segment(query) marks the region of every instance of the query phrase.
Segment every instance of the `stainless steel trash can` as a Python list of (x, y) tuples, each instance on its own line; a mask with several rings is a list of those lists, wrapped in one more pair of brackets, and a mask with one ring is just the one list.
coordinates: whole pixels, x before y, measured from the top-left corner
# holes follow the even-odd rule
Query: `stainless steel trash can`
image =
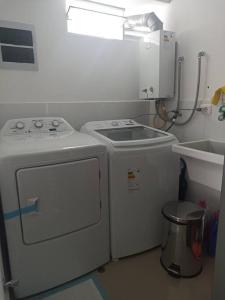
[(193, 277), (201, 273), (202, 269), (202, 247), (205, 212), (193, 203), (185, 201), (187, 202), (169, 202), (163, 207), (162, 212), (164, 219), (164, 232), (162, 244), (161, 263), (162, 265), (169, 274), (179, 277)]

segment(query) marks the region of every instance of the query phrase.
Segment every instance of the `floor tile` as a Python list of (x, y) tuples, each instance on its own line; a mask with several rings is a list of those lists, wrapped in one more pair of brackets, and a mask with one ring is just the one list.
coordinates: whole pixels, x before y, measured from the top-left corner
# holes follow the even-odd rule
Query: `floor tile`
[(118, 262), (112, 262), (106, 266), (106, 271), (98, 275), (103, 285), (109, 293), (110, 300), (172, 300), (211, 300), (214, 266), (214, 259), (210, 258), (204, 259), (204, 265), (203, 272), (197, 277), (189, 279), (177, 279), (169, 276), (161, 266), (159, 261), (160, 257), (160, 249), (156, 249), (142, 254), (119, 260)]

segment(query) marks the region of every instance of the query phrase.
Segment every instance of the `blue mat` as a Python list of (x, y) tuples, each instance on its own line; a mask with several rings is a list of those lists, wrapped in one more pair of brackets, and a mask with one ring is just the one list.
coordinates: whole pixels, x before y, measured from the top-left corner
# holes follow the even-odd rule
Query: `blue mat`
[(105, 300), (109, 300), (108, 296), (105, 289), (101, 285), (95, 273), (93, 273), (84, 276), (74, 280), (52, 289), (37, 295), (25, 299), (30, 300), (40, 300), (44, 299), (49, 300)]

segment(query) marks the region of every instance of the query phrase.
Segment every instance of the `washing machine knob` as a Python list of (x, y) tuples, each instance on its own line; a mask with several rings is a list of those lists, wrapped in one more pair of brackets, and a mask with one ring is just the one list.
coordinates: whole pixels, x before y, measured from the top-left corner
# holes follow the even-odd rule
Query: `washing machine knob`
[(58, 120), (53, 120), (52, 123), (53, 128), (54, 127), (58, 127), (60, 124)]
[(112, 121), (111, 125), (112, 123), (112, 126), (118, 126), (120, 124), (116, 121)]
[(16, 124), (16, 128), (19, 129), (24, 129), (25, 125), (22, 121), (18, 121)]
[(38, 128), (42, 128), (43, 127), (43, 123), (40, 121), (35, 121), (34, 124), (35, 127)]

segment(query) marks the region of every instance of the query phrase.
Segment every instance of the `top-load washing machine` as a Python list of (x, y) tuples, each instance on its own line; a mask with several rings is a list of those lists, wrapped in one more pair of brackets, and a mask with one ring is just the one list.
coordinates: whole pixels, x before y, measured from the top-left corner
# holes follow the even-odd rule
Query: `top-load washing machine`
[[(2, 214), (5, 226), (5, 235), (7, 240), (9, 273), (11, 277), (6, 285), (13, 287), (16, 298), (22, 298), (46, 290), (70, 280), (90, 271), (109, 261), (109, 243), (107, 169), (107, 156), (106, 147), (96, 139), (88, 135), (77, 132), (64, 120), (60, 118), (27, 118), (8, 121), (0, 132), (0, 183)], [(4, 236), (3, 231), (0, 237)]]
[(178, 200), (179, 162), (177, 156), (172, 152), (171, 145), (178, 142), (174, 135), (142, 125), (132, 120), (113, 120), (111, 121), (105, 121), (89, 122), (82, 127), (81, 131), (89, 134), (104, 142), (108, 149), (109, 165), (110, 210), (111, 234), (111, 254), (114, 259), (138, 253), (157, 246), (161, 244), (162, 234), (162, 227), (161, 208), (167, 201)]

